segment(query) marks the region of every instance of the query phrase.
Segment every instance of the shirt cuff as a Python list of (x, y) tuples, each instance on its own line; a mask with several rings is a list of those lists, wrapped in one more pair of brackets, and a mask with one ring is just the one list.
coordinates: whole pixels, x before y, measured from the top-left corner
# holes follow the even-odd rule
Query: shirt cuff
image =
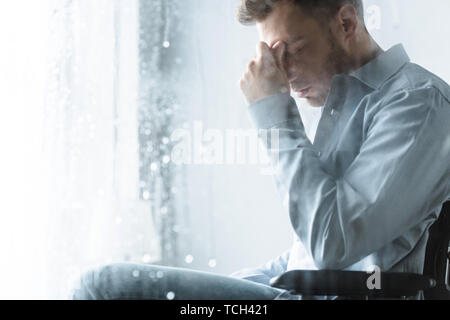
[(262, 129), (268, 129), (273, 127), (280, 123), (295, 119), (301, 120), (300, 114), (295, 101), (290, 94), (283, 94), (271, 95), (249, 105), (250, 118), (256, 127)]

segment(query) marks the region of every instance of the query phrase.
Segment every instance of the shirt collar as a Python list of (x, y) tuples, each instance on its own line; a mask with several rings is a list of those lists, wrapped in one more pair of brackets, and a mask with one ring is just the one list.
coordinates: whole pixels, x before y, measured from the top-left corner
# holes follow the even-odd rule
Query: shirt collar
[(356, 78), (370, 87), (377, 89), (381, 87), (383, 83), (400, 70), (404, 65), (410, 61), (410, 59), (402, 44), (397, 44), (387, 51), (381, 54), (371, 61), (357, 70), (353, 71), (349, 75)]

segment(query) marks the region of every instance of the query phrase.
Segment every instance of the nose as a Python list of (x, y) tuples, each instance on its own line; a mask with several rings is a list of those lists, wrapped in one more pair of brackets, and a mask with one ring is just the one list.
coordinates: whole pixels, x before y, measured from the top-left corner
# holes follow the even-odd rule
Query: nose
[(295, 71), (291, 68), (286, 68), (287, 76), (288, 80), (290, 83), (294, 81), (295, 80), (297, 76)]
[(295, 79), (295, 76), (293, 74), (289, 74), (288, 72), (288, 80), (291, 84)]
[(284, 63), (284, 67), (286, 71), (287, 77), (289, 82), (291, 82), (295, 80), (297, 76), (297, 72), (294, 69), (292, 65), (285, 61)]

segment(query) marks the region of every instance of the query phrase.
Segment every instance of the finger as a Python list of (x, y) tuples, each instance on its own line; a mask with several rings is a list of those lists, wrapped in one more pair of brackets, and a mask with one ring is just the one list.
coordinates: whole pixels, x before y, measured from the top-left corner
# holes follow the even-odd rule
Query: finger
[(245, 80), (246, 79), (242, 78), (237, 82), (238, 87), (242, 90), (244, 89), (245, 84)]
[(263, 52), (264, 48), (263, 50), (264, 43), (262, 42), (258, 42), (256, 46), (256, 58), (260, 58), (263, 56)]
[(256, 63), (255, 60), (256, 59), (254, 59), (250, 61), (247, 66), (247, 71), (251, 71), (254, 67)]
[(259, 42), (257, 45), (257, 59), (261, 59), (263, 61), (267, 59), (273, 59), (270, 48), (269, 47), (265, 42)]

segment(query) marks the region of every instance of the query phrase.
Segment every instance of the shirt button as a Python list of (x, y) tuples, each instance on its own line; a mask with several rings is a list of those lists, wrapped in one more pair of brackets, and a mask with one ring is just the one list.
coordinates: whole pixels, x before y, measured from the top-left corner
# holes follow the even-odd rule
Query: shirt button
[(332, 117), (337, 118), (339, 116), (339, 112), (334, 109), (332, 109), (330, 113)]

